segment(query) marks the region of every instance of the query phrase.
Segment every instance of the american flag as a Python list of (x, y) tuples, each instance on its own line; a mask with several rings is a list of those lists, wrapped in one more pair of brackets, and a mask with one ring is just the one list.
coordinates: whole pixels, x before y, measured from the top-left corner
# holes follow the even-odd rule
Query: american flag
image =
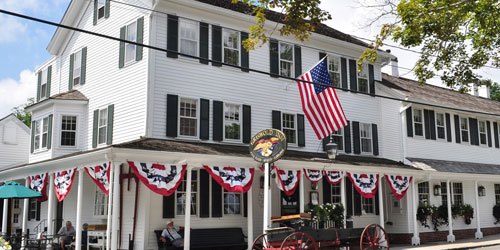
[[(303, 110), (317, 136), (320, 140), (325, 137), (347, 125), (347, 121), (343, 110), (334, 88), (331, 88), (332, 84), (327, 66), (327, 57), (324, 57), (321, 61), (316, 64), (312, 69), (300, 76), (300, 80), (297, 81), (301, 98)], [(310, 82), (318, 83), (323, 85), (308, 83)]]

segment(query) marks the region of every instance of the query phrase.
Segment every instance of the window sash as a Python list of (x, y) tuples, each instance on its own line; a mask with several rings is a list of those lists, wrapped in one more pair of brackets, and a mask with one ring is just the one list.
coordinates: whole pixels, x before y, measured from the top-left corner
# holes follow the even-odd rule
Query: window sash
[(63, 115), (61, 119), (61, 146), (76, 146), (76, 135), (77, 117), (75, 116), (71, 116)]
[(419, 203), (422, 203), (429, 204), (429, 182), (421, 182), (423, 183), (418, 183), (418, 193)]
[[(175, 198), (176, 204), (176, 215), (185, 215), (186, 201), (186, 191), (187, 179), (187, 175), (184, 175), (184, 178), (179, 185), (178, 189), (176, 191), (176, 200)], [(198, 204), (197, 206), (198, 200), (197, 202), (198, 186), (198, 171), (194, 170), (190, 170), (192, 171), (191, 190), (191, 215), (197, 215), (197, 210)]]
[(368, 93), (369, 89), (368, 84), (368, 64), (364, 63), (361, 71), (358, 71), (358, 79), (357, 77), (358, 85), (358, 91)]
[(98, 187), (96, 185), (96, 189), (94, 203), (94, 216), (104, 216), (108, 214), (108, 199), (107, 201), (108, 196)]
[(487, 134), (486, 129), (487, 129), (485, 121), (478, 121), (479, 130), (480, 144), (485, 145), (487, 144)]
[(37, 209), (37, 200), (35, 199), (29, 199), (29, 219), (36, 219)]
[(239, 45), (239, 32), (237, 31), (227, 29), (223, 29), (223, 44), (224, 50), (223, 48), (224, 58), (224, 63), (226, 63), (234, 65), (239, 65), (239, 50), (240, 46)]
[(443, 113), (436, 113), (436, 125), (437, 135), (438, 139), (446, 139), (445, 119), (444, 117), (445, 117)]
[(423, 118), (422, 114), (422, 110), (418, 109), (415, 109), (413, 113), (413, 120), (415, 135), (418, 136), (422, 136), (424, 135)]
[(98, 144), (102, 144), (106, 143), (107, 136), (108, 110), (109, 109), (105, 108), (100, 110), (99, 109), (98, 126)]
[(345, 150), (344, 149), (344, 138), (343, 133), (344, 135), (344, 129), (342, 128), (338, 130), (333, 132), (331, 135), (331, 140), (332, 142), (337, 144), (337, 149), (341, 151)]
[(334, 204), (340, 204), (341, 202), (341, 190), (340, 183), (336, 184), (333, 184), (335, 185), (330, 184), (331, 190), (331, 203)]
[(469, 142), (469, 130), (468, 119), (466, 118), (460, 118), (460, 124), (461, 138), (463, 142)]
[(42, 143), (41, 148), (47, 148), (48, 136), (48, 117), (46, 117), (42, 119), (43, 123), (42, 124)]
[[(125, 36), (127, 41), (137, 42), (137, 21), (135, 21), (126, 26), (126, 34)], [(135, 61), (136, 55), (136, 44), (126, 43), (125, 46), (125, 63)]]
[(105, 15), (105, 0), (98, 0), (97, 7), (98, 10), (97, 19), (100, 19), (104, 17)]
[(328, 71), (330, 75), (331, 80), (334, 87), (340, 87), (341, 85), (340, 80), (341, 82), (341, 62), (340, 57), (334, 55), (330, 55), (329, 53), (328, 60)]
[(297, 132), (295, 119), (295, 115), (293, 114), (283, 113), (282, 116), (282, 128), (285, 135), (286, 135), (287, 143), (291, 144), (295, 144), (297, 141), (297, 136), (296, 132)]
[(40, 99), (44, 99), (46, 96), (47, 91), (48, 75), (48, 69), (44, 69), (41, 74), (42, 74), (41, 78), (40, 95)]
[(362, 209), (365, 213), (366, 214), (373, 214), (375, 213), (374, 202), (374, 198), (366, 198), (362, 197)]
[(371, 124), (360, 123), (360, 130), (361, 146), (361, 150), (362, 152), (371, 153), (372, 151), (372, 141)]
[(224, 135), (226, 139), (236, 140), (240, 140), (241, 138), (241, 119), (240, 110), (241, 106), (239, 105), (226, 103), (225, 105), (224, 118)]
[(455, 205), (463, 205), (463, 187), (462, 183), (452, 183), (452, 187), (454, 187), (449, 191), (452, 191), (452, 195), (453, 199), (452, 204)]
[(499, 205), (500, 203), (500, 184), (494, 184), (495, 200), (495, 204)]
[(37, 150), (40, 148), (40, 135), (41, 129), (40, 131), (41, 120), (36, 120), (34, 126), (35, 126), (34, 143), (34, 149)]
[(81, 72), (82, 50), (81, 52), (81, 50), (75, 53), (74, 52), (73, 63), (73, 86), (78, 85), (80, 84)]
[(241, 193), (238, 193), (228, 192), (224, 189), (223, 205), (224, 211), (224, 215), (240, 215), (242, 211), (242, 204)]
[(184, 98), (180, 98), (179, 113), (179, 135), (183, 136), (187, 136), (196, 137), (198, 130), (198, 101), (195, 99)]
[(293, 66), (294, 62), (294, 49), (292, 44), (291, 44), (280, 42), (279, 45), (279, 51), (280, 71), (280, 75), (283, 76), (288, 77), (292, 77)]
[(198, 56), (198, 43), (199, 37), (198, 33), (199, 31), (198, 22), (185, 19), (179, 19), (179, 50), (181, 53), (190, 55), (194, 56)]

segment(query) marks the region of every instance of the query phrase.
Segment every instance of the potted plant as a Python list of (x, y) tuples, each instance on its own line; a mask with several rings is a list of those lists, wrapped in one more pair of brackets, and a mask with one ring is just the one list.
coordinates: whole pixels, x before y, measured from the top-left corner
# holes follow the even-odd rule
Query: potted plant
[(472, 206), (470, 204), (466, 204), (462, 206), (461, 209), (462, 216), (464, 217), (465, 222), (467, 225), (471, 224), (471, 220), (473, 217), (474, 210)]
[(423, 226), (427, 228), (431, 228), (430, 227), (427, 222), (427, 218), (432, 215), (432, 210), (431, 206), (425, 203), (420, 203), (418, 208), (417, 211), (417, 219), (421, 224)]
[(8, 250), (12, 249), (9, 243), (0, 236), (0, 250)]

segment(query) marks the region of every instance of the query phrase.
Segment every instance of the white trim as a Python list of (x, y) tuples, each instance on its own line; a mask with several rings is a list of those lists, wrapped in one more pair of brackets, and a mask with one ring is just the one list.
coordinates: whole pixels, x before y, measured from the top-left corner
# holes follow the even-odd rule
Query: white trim
[[(224, 102), (223, 105), (223, 141), (227, 142), (240, 143), (242, 142), (243, 126), (242, 117), (243, 119), (243, 105), (241, 104), (237, 104), (228, 102)], [(238, 111), (238, 124), (240, 129), (239, 134), (240, 139), (236, 139), (226, 138), (226, 118), (225, 114), (226, 110), (226, 105), (228, 105), (239, 106)]]
[[(199, 98), (195, 98), (183, 96), (178, 96), (178, 108), (177, 113), (178, 111), (177, 124), (177, 137), (180, 138), (188, 139), (193, 140), (199, 140), (199, 136), (200, 130), (199, 132), (200, 120), (200, 100)], [(196, 104), (196, 135), (192, 136), (186, 135), (181, 135), (181, 111), (181, 99), (195, 100)], [(192, 116), (191, 119), (195, 119)], [(190, 118), (185, 118), (188, 119)]]
[[(80, 115), (78, 114), (70, 114), (62, 113), (58, 115), (59, 120), (58, 118), (59, 124), (58, 122), (59, 128), (57, 131), (59, 132), (59, 136), (58, 149), (78, 149), (79, 147), (78, 141), (79, 133), (78, 134), (79, 128), (78, 124), (80, 120)], [(75, 127), (76, 125), (75, 132), (75, 145), (73, 146), (67, 146), (61, 145), (62, 137), (62, 131), (63, 133), (62, 124), (62, 120), (63, 116), (71, 116), (76, 117), (76, 122)], [(53, 124), (56, 124), (54, 121)], [(64, 130), (67, 131), (71, 131), (69, 130)], [(54, 130), (54, 125), (53, 128)]]
[[(294, 70), (295, 62), (294, 44), (282, 41), (279, 41), (278, 44), (278, 63), (279, 75), (282, 76), (283, 76), (281, 68), (281, 61), (291, 63), (290, 70), (290, 75), (285, 77), (295, 78)], [(291, 46), (292, 56), (292, 60), (282, 59), (281, 56), (281, 45), (283, 44)]]

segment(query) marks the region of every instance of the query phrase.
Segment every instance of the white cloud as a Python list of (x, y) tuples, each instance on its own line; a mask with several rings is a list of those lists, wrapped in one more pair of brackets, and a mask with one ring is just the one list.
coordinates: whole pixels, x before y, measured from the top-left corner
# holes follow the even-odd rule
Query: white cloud
[(16, 19), (13, 17), (4, 16), (0, 16), (0, 34), (2, 34), (0, 37), (0, 43), (5, 42), (12, 42), (18, 39), (17, 38), (17, 37), (24, 33), (27, 29), (27, 25), (20, 22)]
[(16, 107), (25, 103), (27, 99), (36, 95), (36, 78), (35, 73), (28, 69), (21, 71), (19, 76), (19, 80), (15, 80), (10, 78), (2, 79), (0, 81), (0, 117), (3, 117), (12, 112), (12, 108)]

